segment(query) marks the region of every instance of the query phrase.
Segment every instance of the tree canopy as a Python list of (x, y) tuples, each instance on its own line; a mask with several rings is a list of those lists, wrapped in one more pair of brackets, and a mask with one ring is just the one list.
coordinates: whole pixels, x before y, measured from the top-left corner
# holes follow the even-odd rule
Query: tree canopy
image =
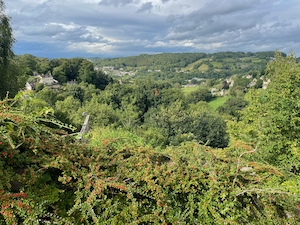
[(299, 155), (300, 149), (299, 143), (300, 125), (300, 98), (300, 67), (296, 60), (295, 56), (291, 54), (287, 57), (284, 57), (278, 52), (275, 59), (268, 64), (267, 70), (267, 76), (272, 80), (266, 90), (252, 90), (246, 95), (246, 99), (250, 103), (243, 113), (242, 120), (239, 124), (245, 132), (241, 132), (238, 128), (235, 133), (238, 137), (246, 141), (251, 141), (258, 146), (262, 154), (260, 156), (273, 165), (285, 167), (289, 171), (295, 170), (299, 174), (300, 164), (300, 159)]
[(19, 86), (17, 80), (17, 74), (18, 72), (13, 64), (12, 59), (14, 55), (12, 48), (15, 41), (12, 33), (12, 29), (10, 25), (10, 18), (5, 13), (5, 6), (4, 1), (0, 0), (0, 77), (1, 81), (0, 94), (0, 98), (4, 98), (6, 96), (7, 92), (11, 92), (12, 95), (16, 94), (18, 90)]

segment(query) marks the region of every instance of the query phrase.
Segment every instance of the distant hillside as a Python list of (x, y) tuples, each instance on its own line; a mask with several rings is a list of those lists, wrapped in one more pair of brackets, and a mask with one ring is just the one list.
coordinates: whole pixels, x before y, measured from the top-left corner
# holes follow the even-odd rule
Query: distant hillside
[(115, 77), (148, 77), (153, 79), (170, 80), (176, 80), (180, 82), (194, 78), (222, 78), (229, 77), (236, 74), (245, 74), (251, 71), (258, 71), (260, 72), (265, 69), (266, 65), (274, 56), (275, 51), (269, 51), (267, 52), (248, 53), (240, 52), (222, 52), (210, 54), (206, 53), (167, 53), (150, 55), (142, 54), (144, 55), (116, 58), (101, 59), (97, 58), (91, 58), (96, 67)]

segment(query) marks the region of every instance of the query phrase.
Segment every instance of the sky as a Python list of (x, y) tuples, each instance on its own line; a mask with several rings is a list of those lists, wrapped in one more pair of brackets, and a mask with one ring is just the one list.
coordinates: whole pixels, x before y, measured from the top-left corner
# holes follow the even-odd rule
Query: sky
[(286, 53), (293, 52), (298, 58), (300, 54), (300, 0), (294, 0), (4, 0), (6, 7), (6, 12), (11, 18), (11, 25), (14, 32), (14, 36), (17, 41), (14, 46), (14, 54), (30, 54), (41, 57), (54, 58), (89, 57), (123, 57), (144, 54), (154, 54), (166, 52), (202, 52), (211, 53), (225, 51), (235, 51), (251, 52), (279, 50)]

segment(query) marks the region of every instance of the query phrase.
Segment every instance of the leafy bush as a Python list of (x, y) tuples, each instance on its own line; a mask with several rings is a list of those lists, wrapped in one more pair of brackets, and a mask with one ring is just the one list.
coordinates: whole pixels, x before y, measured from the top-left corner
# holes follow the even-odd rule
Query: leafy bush
[(190, 141), (176, 147), (170, 147), (164, 150), (157, 150), (147, 146), (141, 138), (128, 132), (107, 128), (93, 131), (90, 145), (78, 143), (64, 131), (68, 127), (52, 118), (50, 110), (44, 110), (38, 113), (24, 114), (24, 111), (14, 107), (15, 102), (10, 100), (0, 101), (0, 175), (2, 179), (0, 185), (0, 222), (8, 224), (34, 224), (38, 223), (63, 224), (254, 224), (294, 224), (300, 220), (293, 212), (300, 197), (292, 186), (294, 181), (287, 179), (284, 173), (275, 167), (252, 161), (249, 155), (256, 154), (256, 149), (239, 141), (224, 150), (216, 150)]

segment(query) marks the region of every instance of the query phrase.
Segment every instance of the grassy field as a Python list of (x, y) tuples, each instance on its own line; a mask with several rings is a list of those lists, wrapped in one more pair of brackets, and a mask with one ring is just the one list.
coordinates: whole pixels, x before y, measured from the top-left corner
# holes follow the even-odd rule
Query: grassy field
[(197, 90), (199, 87), (197, 84), (196, 86), (192, 86), (184, 87), (182, 88), (182, 92), (185, 94), (187, 94)]
[(194, 65), (199, 64), (204, 60), (207, 58), (202, 58), (204, 59), (200, 59), (195, 62), (190, 64), (186, 67), (181, 69), (184, 71), (191, 70), (192, 70), (194, 66)]
[(207, 64), (203, 64), (197, 69), (200, 71), (205, 71), (209, 70), (209, 66)]
[(211, 62), (212, 66), (213, 64), (214, 69), (223, 69), (223, 66), (221, 62)]
[[(227, 100), (228, 98), (229, 100), (229, 96), (226, 96), (222, 97), (217, 97), (213, 99), (213, 100), (208, 103), (210, 107), (212, 107), (214, 111), (215, 110), (220, 106), (224, 104)], [(183, 86), (182, 91), (184, 94), (188, 94), (192, 92), (197, 90), (200, 87), (198, 86), (187, 86), (189, 87), (184, 87)]]
[(215, 111), (217, 108), (225, 103), (228, 98), (229, 100), (229, 96), (226, 96), (222, 97), (218, 97), (208, 103)]

